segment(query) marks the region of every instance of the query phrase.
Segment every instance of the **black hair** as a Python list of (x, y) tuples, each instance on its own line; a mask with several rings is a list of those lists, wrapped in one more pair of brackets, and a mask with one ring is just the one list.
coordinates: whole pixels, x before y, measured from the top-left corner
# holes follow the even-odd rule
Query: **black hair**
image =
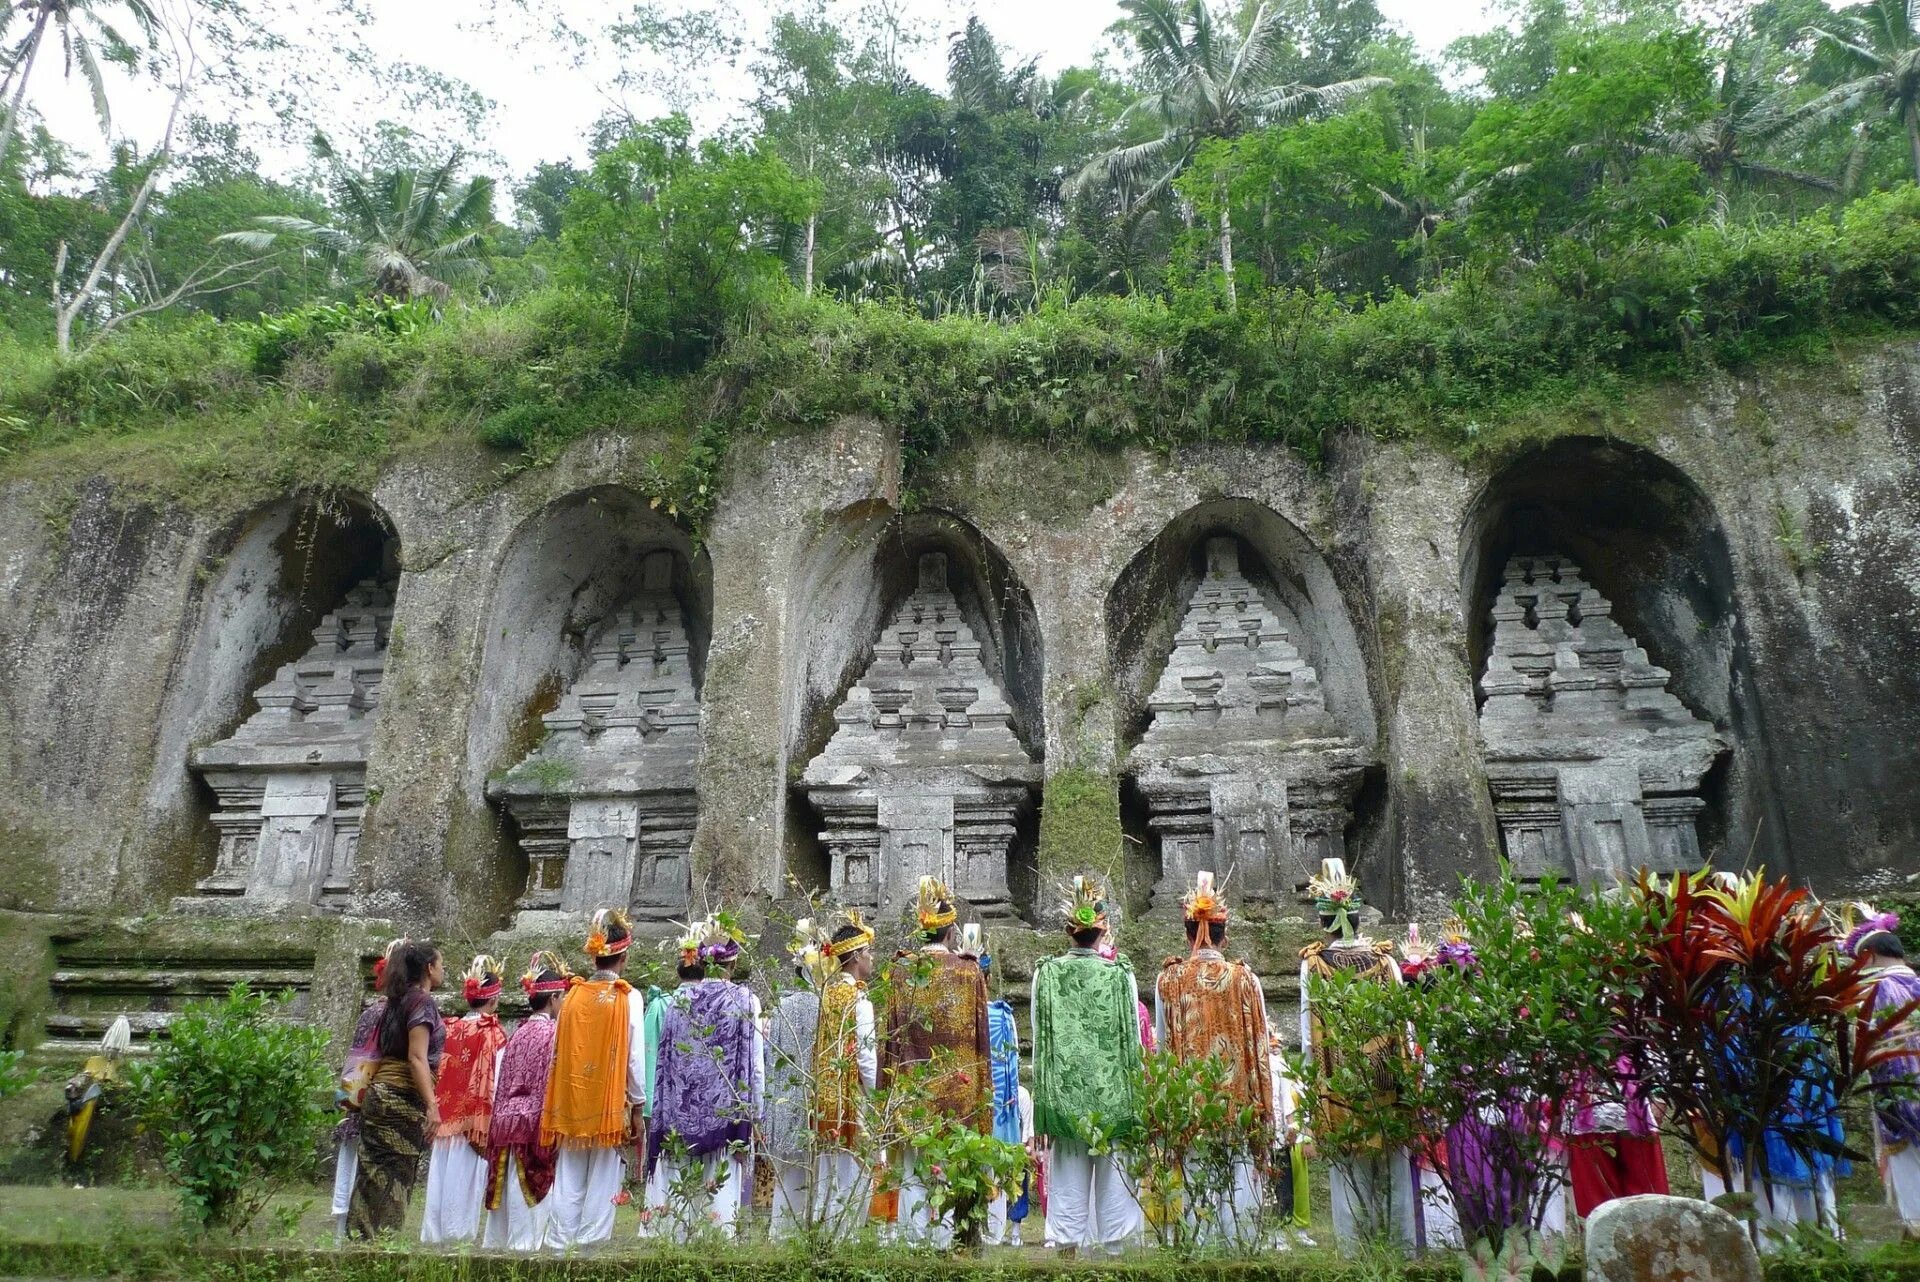
[(1068, 930), (1068, 935), (1074, 946), (1082, 948), (1091, 948), (1095, 946), (1104, 932), (1104, 928), (1096, 926)]
[(429, 941), (408, 941), (392, 954), (385, 969), (383, 991), (387, 1003), (378, 1025), (377, 1044), (382, 1059), (406, 1059), (410, 1019), (419, 1002), (432, 1000), (427, 994), (418, 991), (434, 961), (440, 956), (440, 949)]
[[(500, 994), (496, 992), (493, 997), (485, 998), (467, 998), (468, 1005), (470, 1010), (480, 1010), (488, 1004), (499, 999)], [(503, 976), (496, 972), (485, 972), (482, 977), (482, 984), (491, 986), (504, 983)]]
[[(922, 932), (927, 943), (936, 944), (945, 944), (949, 942), (957, 929), (957, 923), (950, 922), (945, 925), (935, 928), (927, 929)], [(940, 906), (944, 909), (950, 907), (943, 902)]]
[[(545, 1011), (560, 994), (549, 991), (536, 991), (528, 995), (529, 1007), (530, 1011), (537, 1013)], [(541, 982), (546, 982), (551, 971), (542, 974), (540, 978)]]
[[(1223, 920), (1210, 923), (1207, 946), (1216, 948), (1226, 940), (1228, 924)], [(1199, 930), (1203, 923), (1197, 920), (1187, 920), (1185, 924), (1185, 933), (1190, 944), (1197, 942)]]
[(708, 974), (708, 969), (705, 963), (700, 961), (693, 962), (683, 962), (678, 965), (677, 970), (678, 977), (684, 981), (695, 981), (705, 979)]
[[(841, 926), (836, 930), (831, 938), (832, 945), (837, 946), (854, 939), (864, 936), (867, 932), (862, 928), (849, 923)], [(838, 958), (843, 961), (853, 953), (839, 953)], [(857, 948), (854, 953), (863, 951)]]
[(1868, 951), (1897, 960), (1904, 960), (1906, 956), (1903, 945), (1897, 935), (1890, 931), (1880, 930), (1872, 933), (1863, 938), (1856, 948), (1856, 956), (1859, 952)]
[(627, 951), (626, 945), (630, 944), (632, 936), (629, 927), (610, 921), (605, 924), (604, 931), (605, 938), (609, 951), (595, 958), (596, 965), (602, 965), (623, 958)]

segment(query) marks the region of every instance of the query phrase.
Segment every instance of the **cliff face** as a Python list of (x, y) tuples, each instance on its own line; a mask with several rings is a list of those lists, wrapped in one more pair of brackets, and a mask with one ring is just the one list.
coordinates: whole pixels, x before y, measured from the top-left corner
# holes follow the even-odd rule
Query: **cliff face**
[[(1333, 442), (1318, 470), (1284, 449), (1229, 445), (1158, 455), (1091, 453), (985, 439), (944, 458), (904, 512), (897, 432), (864, 420), (733, 447), (717, 509), (697, 542), (640, 497), (641, 451), (615, 435), (579, 441), (553, 464), (497, 481), (469, 451), (413, 456), (363, 495), (298, 495), (246, 512), (202, 513), (109, 487), (15, 480), (0, 487), (0, 908), (137, 914), (195, 897), (223, 851), (215, 796), (189, 762), (269, 702), (256, 692), (312, 655), (315, 632), (356, 582), (396, 585), (383, 661), (301, 715), (378, 708), (363, 759), (364, 804), (330, 834), (355, 912), (470, 933), (496, 929), (527, 889), (528, 853), (486, 783), (526, 758), (602, 623), (630, 597), (647, 551), (669, 549), (699, 688), (698, 814), (689, 852), (697, 897), (827, 884), (837, 854), (800, 790), (800, 772), (834, 733), (833, 717), (928, 551), (946, 555), (958, 607), (1006, 701), (1009, 722), (1049, 777), (1072, 781), (1073, 812), (1012, 815), (1007, 874), (1016, 909), (1051, 905), (1054, 875), (1125, 830), (1127, 897), (1142, 905), (1159, 868), (1158, 836), (1124, 766), (1154, 714), (1148, 702), (1204, 578), (1206, 540), (1231, 537), (1268, 622), (1312, 674), (1361, 778), (1351, 798), (1316, 798), (1312, 813), (1350, 816), (1336, 838), (1378, 904), (1413, 914), (1434, 907), (1462, 874), (1490, 870), (1503, 840), (1483, 757), (1479, 683), (1490, 657), (1495, 599), (1512, 558), (1551, 554), (1575, 561), (1622, 631), (1727, 747), (1698, 786), (1700, 846), (1719, 859), (1793, 873), (1826, 892), (1891, 890), (1920, 871), (1920, 345), (1899, 343), (1833, 363), (1667, 390), (1618, 408), (1602, 437), (1579, 423), (1539, 429), (1465, 461), (1428, 445), (1357, 437)], [(1258, 829), (1278, 881), (1304, 878), (1300, 782), (1234, 836)], [(1195, 716), (1209, 714), (1207, 681), (1194, 679)], [(1581, 675), (1547, 654), (1566, 690)], [(964, 698), (938, 715), (967, 721)]]

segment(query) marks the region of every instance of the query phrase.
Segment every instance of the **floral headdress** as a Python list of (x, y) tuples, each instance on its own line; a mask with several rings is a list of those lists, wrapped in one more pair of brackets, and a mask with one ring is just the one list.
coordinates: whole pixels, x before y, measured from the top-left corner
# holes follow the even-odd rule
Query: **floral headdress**
[(919, 882), (916, 916), (920, 928), (927, 932), (937, 931), (954, 923), (958, 919), (952, 891), (943, 881), (931, 876), (922, 876)]
[(976, 922), (969, 922), (961, 926), (959, 952), (965, 955), (976, 957), (980, 956), (984, 950), (982, 927)]
[[(592, 959), (600, 961), (624, 955), (631, 946), (631, 927), (626, 914), (618, 908), (602, 908), (594, 914), (584, 951)], [(612, 938), (616, 933), (620, 935), (619, 939)]]
[(724, 964), (731, 963), (739, 957), (743, 946), (748, 942), (748, 937), (739, 925), (736, 917), (730, 912), (722, 910), (711, 915), (704, 924), (704, 934), (698, 948), (698, 957), (701, 962)]
[(660, 947), (664, 950), (671, 947), (678, 951), (680, 966), (691, 966), (699, 963), (701, 946), (707, 934), (707, 922), (703, 919), (680, 924), (680, 933), (672, 940), (662, 941)]
[(1846, 934), (1843, 946), (1844, 955), (1857, 958), (1859, 947), (1869, 936), (1884, 932), (1897, 932), (1900, 922), (1899, 914), (1891, 912), (1877, 912), (1870, 906), (1863, 903), (1850, 904), (1845, 916), (1851, 917), (1858, 913), (1860, 919)]
[(1457, 918), (1451, 918), (1441, 928), (1442, 941), (1432, 954), (1434, 963), (1451, 965), (1459, 969), (1471, 969), (1477, 965), (1477, 955), (1472, 945), (1464, 922)]
[(1401, 945), (1403, 975), (1410, 971), (1423, 967), (1433, 958), (1435, 950), (1423, 937), (1418, 922), (1408, 924), (1405, 941)]
[(1212, 871), (1197, 871), (1194, 885), (1182, 899), (1183, 916), (1185, 921), (1212, 924), (1225, 924), (1228, 919), (1228, 911), (1222, 887), (1216, 888)]
[(497, 959), (485, 954), (478, 954), (471, 961), (466, 971), (463, 988), (463, 995), (468, 1002), (485, 1002), (499, 997), (502, 991), (504, 967)]
[(1106, 928), (1108, 924), (1108, 908), (1103, 888), (1094, 878), (1076, 874), (1062, 907), (1067, 929), (1071, 932)]
[(392, 939), (386, 945), (380, 958), (376, 961), (372, 972), (373, 984), (376, 989), (383, 989), (386, 970), (394, 953), (404, 945), (410, 942), (409, 937), (403, 935)]
[[(533, 954), (529, 961), (528, 971), (520, 978), (520, 987), (530, 997), (538, 994), (563, 992), (567, 990), (572, 980), (571, 972), (554, 952), (542, 950)], [(553, 978), (542, 978), (549, 975)]]
[(813, 919), (805, 918), (795, 922), (792, 935), (786, 947), (787, 955), (810, 983), (817, 987), (825, 981), (831, 968), (828, 950), (828, 932), (814, 923)]
[(864, 921), (858, 908), (846, 909), (844, 925), (854, 927), (859, 933), (838, 942), (829, 942), (826, 948), (827, 953), (836, 961), (870, 946), (875, 938), (875, 930)]
[(1330, 929), (1342, 940), (1351, 941), (1358, 937), (1355, 916), (1363, 903), (1357, 883), (1347, 871), (1343, 859), (1322, 859), (1320, 873), (1309, 880), (1308, 889), (1313, 897), (1316, 911), (1320, 916), (1331, 919)]

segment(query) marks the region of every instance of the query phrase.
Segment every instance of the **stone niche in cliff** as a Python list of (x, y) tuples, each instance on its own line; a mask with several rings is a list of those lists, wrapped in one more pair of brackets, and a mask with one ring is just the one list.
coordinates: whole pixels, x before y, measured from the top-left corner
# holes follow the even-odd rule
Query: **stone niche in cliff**
[(1503, 844), (1517, 875), (1606, 881), (1644, 866), (1662, 872), (1694, 869), (1702, 860), (1696, 820), (1706, 806), (1698, 794), (1704, 776), (1727, 747), (1712, 725), (1689, 711), (1667, 688), (1671, 676), (1613, 619), (1613, 604), (1586, 580), (1571, 558), (1552, 554), (1509, 558), (1491, 613), (1492, 634), (1481, 689), (1480, 723), (1488, 775)]
[(639, 591), (594, 627), (587, 641), (585, 667), (544, 717), (545, 741), (487, 789), (490, 796), (510, 809), (529, 865), (526, 892), (519, 902), (523, 927), (530, 913), (584, 914), (609, 904), (627, 904), (640, 922), (685, 918), (692, 901), (690, 850), (697, 818), (696, 776), (700, 746), (700, 713), (687, 612), (674, 590), (674, 556), (664, 549), (645, 553)]
[(199, 896), (256, 910), (297, 906), (348, 907), (353, 896), (355, 863), (365, 802), (367, 757), (376, 721), (392, 621), (394, 584), (363, 579), (312, 631), (312, 645), (253, 693), (258, 709), (229, 737), (190, 754), (190, 763), (218, 799), (212, 821), (220, 836), (214, 871), (198, 883)]
[(913, 586), (887, 618), (864, 671), (832, 713), (834, 728), (825, 748), (807, 764), (800, 786), (824, 823), (831, 889), (841, 901), (891, 916), (906, 908), (922, 875), (941, 876), (985, 920), (1014, 916), (1008, 854), (1042, 775), (1040, 765), (1014, 732), (1012, 710), (982, 639), (967, 620), (950, 579), (946, 551), (919, 552)]
[[(1368, 743), (1331, 708), (1315, 662), (1302, 650), (1312, 632), (1327, 633), (1323, 619), (1305, 623), (1297, 612), (1317, 613), (1312, 594), (1298, 590), (1285, 602), (1257, 557), (1233, 532), (1216, 531), (1189, 544), (1198, 561), (1176, 606), (1171, 645), (1157, 679), (1144, 699), (1145, 732), (1125, 760), (1125, 771), (1147, 811), (1160, 858), (1152, 895), (1152, 915), (1171, 916), (1198, 869), (1211, 869), (1229, 877), (1236, 901), (1271, 904), (1288, 900), (1322, 858), (1347, 858), (1346, 833), (1364, 773), (1375, 759)], [(1354, 683), (1348, 673), (1349, 714)]]

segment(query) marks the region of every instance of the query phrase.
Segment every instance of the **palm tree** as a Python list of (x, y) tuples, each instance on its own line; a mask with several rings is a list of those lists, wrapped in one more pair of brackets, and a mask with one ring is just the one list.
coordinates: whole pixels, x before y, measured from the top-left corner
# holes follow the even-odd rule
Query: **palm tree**
[(1810, 125), (1825, 124), (1854, 114), (1864, 107), (1876, 108), (1899, 122), (1907, 137), (1916, 181), (1920, 181), (1920, 0), (1873, 0), (1863, 17), (1855, 17), (1852, 28), (1839, 31), (1817, 26), (1807, 27), (1808, 34), (1845, 57), (1861, 75), (1832, 89), (1807, 106), (1807, 120)]
[(216, 238), (256, 251), (267, 250), (281, 234), (310, 243), (338, 263), (355, 262), (376, 296), (408, 300), (423, 296), (444, 302), (450, 291), (449, 281), (478, 273), (484, 267), (478, 249), (492, 218), (493, 182), (481, 175), (456, 188), (453, 175), (462, 158), (457, 150), (437, 167), (422, 171), (400, 170), (377, 174), (369, 181), (346, 169), (325, 135), (315, 135), (314, 151), (334, 169), (338, 202), (343, 208), (347, 225), (330, 225), (292, 216), (263, 216), (253, 219), (259, 230), (235, 231)]
[[(1220, 30), (1205, 0), (1122, 0), (1123, 25), (1131, 34), (1141, 55), (1141, 70), (1151, 89), (1122, 113), (1121, 127), (1135, 117), (1150, 116), (1159, 124), (1160, 136), (1141, 143), (1117, 147), (1090, 160), (1066, 185), (1066, 193), (1101, 182), (1129, 195), (1133, 210), (1159, 198), (1189, 166), (1202, 144), (1213, 139), (1230, 139), (1258, 126), (1333, 107), (1392, 82), (1385, 77), (1364, 77), (1317, 87), (1283, 81), (1288, 51), (1287, 30), (1264, 0), (1255, 9), (1242, 38)], [(1230, 307), (1235, 305), (1232, 229), (1227, 203), (1222, 203), (1219, 218), (1219, 251)]]
[(1726, 217), (1729, 186), (1737, 184), (1780, 188), (1803, 187), (1835, 192), (1840, 184), (1829, 178), (1764, 162), (1753, 154), (1766, 145), (1793, 133), (1809, 113), (1810, 104), (1793, 104), (1785, 92), (1773, 87), (1766, 68), (1764, 47), (1734, 39), (1721, 62), (1712, 113), (1691, 125), (1657, 132), (1654, 141), (1661, 150), (1696, 163), (1713, 194), (1717, 217)]
[[(105, 134), (111, 122), (100, 62), (102, 54), (109, 61), (132, 63), (137, 56), (135, 47), (95, 10), (104, 7), (104, 0), (0, 0), (0, 40), (4, 40), (15, 22), (31, 14), (31, 23), (25, 35), (10, 47), (0, 50), (0, 65), (6, 69), (0, 80), (0, 94), (7, 102), (0, 120), (0, 163), (4, 161), (18, 123), (30, 75), (50, 28), (58, 31), (66, 74), (70, 75), (77, 63), (89, 87)], [(160, 21), (148, 0), (118, 0), (151, 44)]]

